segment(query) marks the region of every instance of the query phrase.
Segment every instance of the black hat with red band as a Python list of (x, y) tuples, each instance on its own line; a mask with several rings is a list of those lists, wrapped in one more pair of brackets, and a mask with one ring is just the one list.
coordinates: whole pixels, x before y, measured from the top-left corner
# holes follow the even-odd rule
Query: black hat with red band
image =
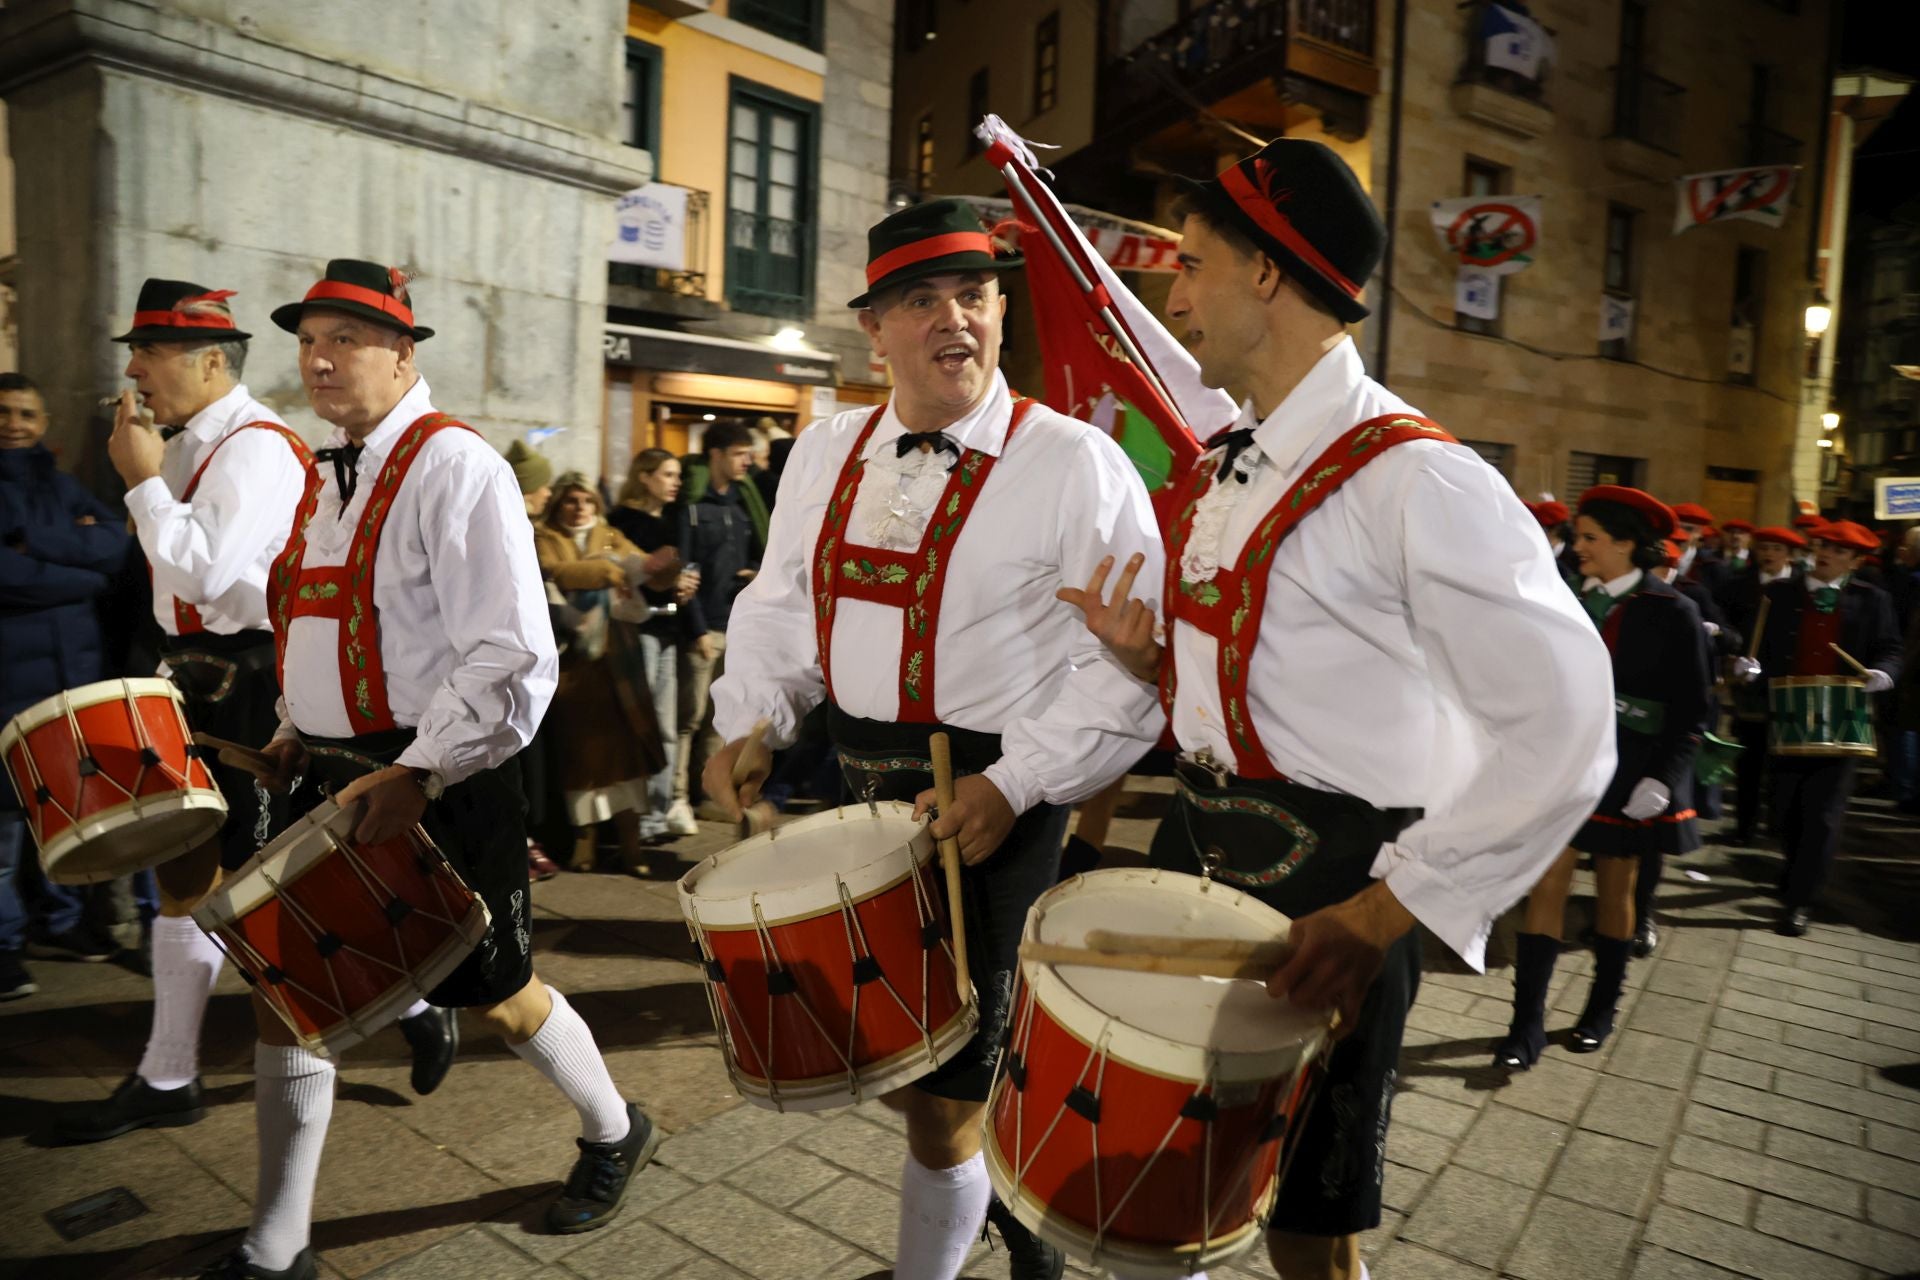
[(409, 276), (399, 268), (361, 260), (335, 259), (328, 262), (323, 278), (312, 286), (301, 301), (276, 308), (270, 315), (275, 325), (295, 334), (307, 309), (315, 307), (336, 311), (394, 329), (418, 341), (433, 337), (434, 330), (416, 324), (408, 295)]
[(209, 343), (248, 340), (252, 335), (237, 328), (226, 301), (235, 295), (231, 290), (212, 291), (196, 283), (148, 278), (140, 288), (131, 329), (111, 340), (118, 343)]
[(888, 216), (868, 230), (869, 260), (866, 269), (867, 290), (847, 303), (850, 308), (867, 308), (874, 293), (932, 275), (996, 271), (1022, 266), (1025, 259), (1017, 253), (995, 254), (992, 241), (973, 207), (959, 199), (943, 199), (910, 206)]
[(1356, 323), (1370, 313), (1358, 296), (1383, 256), (1387, 234), (1376, 208), (1350, 167), (1326, 145), (1306, 139), (1280, 138), (1207, 182), (1185, 180), (1204, 215), (1241, 233), (1344, 322)]

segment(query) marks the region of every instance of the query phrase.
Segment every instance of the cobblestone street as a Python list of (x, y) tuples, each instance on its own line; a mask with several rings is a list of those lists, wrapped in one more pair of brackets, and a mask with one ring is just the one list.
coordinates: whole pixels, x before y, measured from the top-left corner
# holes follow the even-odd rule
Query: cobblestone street
[[(1411, 1020), (1388, 1150), (1387, 1219), (1365, 1244), (1378, 1280), (1457, 1280), (1498, 1274), (1528, 1280), (1853, 1280), (1920, 1271), (1920, 827), (1866, 801), (1851, 816), (1850, 851), (1824, 917), (1804, 940), (1773, 934), (1775, 855), (1714, 845), (1670, 865), (1659, 903), (1667, 927), (1654, 959), (1633, 963), (1621, 1025), (1602, 1053), (1580, 1057), (1553, 1046), (1533, 1071), (1509, 1080), (1486, 1065), (1508, 1016), (1511, 976), (1429, 971)], [(576, 1120), (564, 1100), (496, 1042), (469, 1038), (448, 1081), (429, 1099), (409, 1093), (404, 1043), (391, 1031), (345, 1058), (314, 1218), (323, 1276), (389, 1280), (850, 1279), (884, 1271), (891, 1253), (902, 1142), (895, 1117), (876, 1104), (820, 1115), (778, 1115), (744, 1104), (729, 1087), (673, 890), (678, 870), (727, 839), (715, 827), (658, 857), (653, 878), (566, 875), (536, 888), (538, 967), (591, 1022), (620, 1086), (671, 1133), (609, 1229), (562, 1238), (531, 1230), (572, 1156)], [(45, 1148), (45, 1103), (105, 1096), (137, 1059), (149, 1018), (147, 981), (117, 966), (35, 961), (42, 993), (0, 1009), (0, 1179), (9, 1189), (0, 1218), (0, 1274), (37, 1279), (184, 1275), (231, 1245), (246, 1223), (254, 1175), (250, 1024), (239, 980), (226, 974), (209, 1015), (205, 1059), (210, 1115), (195, 1127), (136, 1133), (95, 1147)], [(69, 1242), (56, 1233), (49, 1212), (120, 1186), (145, 1212)], [(1559, 967), (1550, 1028), (1563, 1031), (1583, 1000), (1589, 956), (1576, 949)], [(1158, 795), (1139, 779), (1112, 841), (1118, 850), (1145, 848)], [(980, 1247), (966, 1274), (1004, 1277), (1005, 1254)], [(1271, 1276), (1263, 1256), (1220, 1274)]]

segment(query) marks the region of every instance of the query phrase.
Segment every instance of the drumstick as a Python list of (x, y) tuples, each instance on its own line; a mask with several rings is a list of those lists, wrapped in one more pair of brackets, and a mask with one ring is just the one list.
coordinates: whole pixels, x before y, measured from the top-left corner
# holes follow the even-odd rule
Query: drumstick
[(1770, 611), (1771, 597), (1763, 594), (1757, 615), (1754, 631), (1750, 639), (1747, 656), (1750, 660), (1757, 658), (1757, 653)]
[(194, 744), (215, 750), (221, 763), (248, 771), (263, 779), (276, 778), (278, 771), (277, 765), (261, 752), (238, 743), (209, 734), (196, 731), (193, 735)]
[[(765, 738), (770, 726), (763, 717), (752, 726), (734, 763), (730, 779), (736, 790), (736, 804), (738, 800), (737, 790), (757, 770), (761, 771), (763, 784), (771, 769), (770, 755), (765, 745)], [(767, 801), (757, 801), (751, 805), (741, 805), (739, 832), (743, 838), (758, 834), (773, 826), (777, 813)]]
[(1264, 981), (1276, 971), (1278, 964), (1213, 956), (1160, 955), (1114, 952), (1037, 942), (1023, 942), (1018, 950), (1021, 960), (1054, 965), (1069, 965), (1179, 976)]
[(1854, 669), (1862, 679), (1870, 678), (1869, 669), (1844, 650), (1838, 644), (1830, 643), (1828, 647), (1846, 663)]
[(1263, 966), (1269, 971), (1278, 969), (1291, 954), (1291, 945), (1284, 939), (1261, 941), (1200, 937), (1183, 937), (1128, 933), (1095, 928), (1086, 934), (1085, 947), (1104, 953), (1222, 961), (1243, 966)]
[[(957, 990), (963, 1006), (972, 1001), (974, 996), (970, 975), (963, 908), (960, 853), (957, 838), (949, 837), (938, 842), (947, 886)], [(954, 787), (949, 740), (945, 733), (935, 732), (930, 739), (931, 769), (935, 783), (936, 802), (943, 813), (950, 810), (954, 802)]]

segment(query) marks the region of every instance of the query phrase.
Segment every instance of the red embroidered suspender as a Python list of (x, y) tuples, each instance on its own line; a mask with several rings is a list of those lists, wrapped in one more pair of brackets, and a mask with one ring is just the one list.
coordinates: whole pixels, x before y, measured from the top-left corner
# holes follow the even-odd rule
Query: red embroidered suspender
[(374, 482), (343, 566), (307, 568), (303, 563), (308, 525), (317, 510), (322, 484), (311, 483), (300, 506), (286, 548), (274, 564), (269, 583), (269, 604), (275, 632), (277, 673), (283, 690), (286, 686), (285, 663), (291, 620), (305, 616), (332, 618), (339, 622), (339, 675), (348, 718), (356, 735), (395, 728), (387, 700), (379, 640), (378, 612), (373, 599), (376, 553), (395, 495), (427, 440), (442, 429), (474, 429), (443, 413), (429, 413), (404, 429)]
[[(1169, 535), (1164, 599), (1169, 614), (1214, 637), (1218, 645), (1216, 677), (1240, 776), (1259, 779), (1281, 779), (1258, 736), (1247, 701), (1250, 662), (1257, 646), (1275, 551), (1301, 521), (1375, 458), (1389, 448), (1415, 439), (1457, 443), (1437, 422), (1409, 415), (1383, 415), (1357, 425), (1329, 446), (1288, 489), (1250, 535), (1234, 568), (1223, 566), (1210, 582), (1182, 580), (1179, 563), (1193, 526), (1195, 509), (1219, 463), (1205, 458), (1195, 468)], [(1163, 705), (1171, 717), (1175, 688), (1174, 663), (1171, 653), (1162, 664), (1161, 693)]]
[[(834, 603), (839, 597), (866, 600), (902, 609), (902, 633), (900, 668), (900, 722), (935, 723), (935, 646), (942, 597), (952, 550), (998, 458), (972, 448), (962, 451), (916, 549), (902, 552), (856, 544), (845, 536), (865, 462), (861, 454), (884, 413), (884, 405), (871, 415), (847, 455), (826, 509), (811, 568), (818, 653), (829, 696), (833, 695), (831, 653)], [(1003, 453), (1033, 401), (1016, 401), (1002, 446)]]
[[(283, 424), (266, 420), (244, 423), (218, 440), (196, 468), (179, 500), (183, 502), (190, 502), (206, 470), (221, 447), (241, 431), (249, 429), (270, 429), (280, 434), (287, 442), (307, 472), (306, 487), (308, 493), (313, 493), (319, 482), (312, 452), (303, 439)], [(197, 606), (181, 602), (176, 596), (174, 603), (176, 634), (182, 636), (203, 633), (206, 629)]]

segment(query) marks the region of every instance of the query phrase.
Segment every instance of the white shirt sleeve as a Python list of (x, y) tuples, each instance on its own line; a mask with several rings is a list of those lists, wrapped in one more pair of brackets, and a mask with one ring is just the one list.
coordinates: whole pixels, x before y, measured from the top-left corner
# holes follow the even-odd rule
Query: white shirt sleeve
[(1532, 519), (1494, 470), (1451, 449), (1434, 449), (1413, 469), (1375, 534), (1377, 553), (1400, 558), (1411, 627), (1437, 687), (1465, 712), (1477, 747), (1473, 760), (1447, 776), (1446, 795), (1377, 856), (1373, 869), (1409, 912), (1477, 969), (1494, 919), (1530, 890), (1599, 801), (1616, 768), (1611, 663), (1605, 644), (1559, 578)]
[[(1120, 665), (1086, 627), (1078, 608), (1057, 601), (1053, 607), (1067, 615), (1074, 635), (1069, 651), (1070, 669), (1051, 703), (1036, 715), (1010, 721), (1002, 732), (1002, 758), (984, 772), (1019, 814), (1039, 802), (1073, 804), (1091, 797), (1125, 774), (1157, 741), (1165, 721), (1155, 686), (1138, 680)], [(1164, 584), (1164, 555), (1151, 504), (1138, 474), (1117, 445), (1097, 431), (1084, 431), (1076, 454), (1062, 472), (1056, 534), (1063, 586), (1084, 587), (1101, 558), (1111, 555), (1116, 563), (1107, 588), (1110, 592), (1130, 557), (1139, 552), (1146, 557), (1131, 594), (1159, 608), (1158, 595)]]
[(152, 569), (155, 592), (173, 595), (186, 604), (205, 607), (221, 600), (260, 558), (263, 546), (284, 546), (305, 487), (306, 469), (278, 431), (247, 427), (228, 436), (210, 459), (190, 502), (176, 500), (159, 477), (150, 478), (130, 490), (125, 501)]
[(783, 471), (759, 573), (735, 599), (728, 619), (724, 674), (712, 687), (715, 732), (727, 743), (745, 737), (759, 720), (768, 720), (767, 744), (775, 749), (793, 744), (802, 720), (826, 695), (814, 619), (810, 567), (814, 533), (840, 466), (852, 441), (844, 434), (835, 435), (827, 419), (799, 434)]
[(419, 536), (427, 553), (427, 585), (434, 594), (447, 638), (460, 660), (433, 694), (417, 725), (417, 737), (396, 763), (430, 769), (450, 784), (503, 762), (530, 742), (557, 685), (557, 656), (543, 584), (520, 493), (509, 468), (489, 447), (462, 442), (447, 457), (423, 460), (438, 480), (420, 504), (418, 530), (388, 529), (386, 537)]

